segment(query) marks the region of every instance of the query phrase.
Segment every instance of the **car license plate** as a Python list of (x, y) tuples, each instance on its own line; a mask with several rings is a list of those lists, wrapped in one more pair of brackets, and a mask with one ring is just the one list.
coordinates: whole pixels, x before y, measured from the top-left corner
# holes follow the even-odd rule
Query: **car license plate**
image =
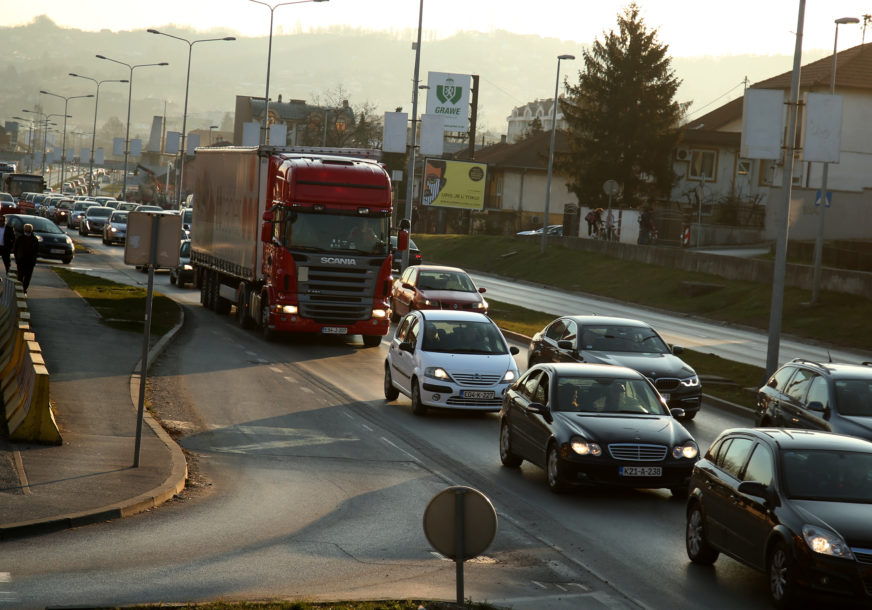
[(493, 399), (494, 395), (494, 391), (482, 391), (468, 390), (464, 390), (460, 393), (463, 398), (476, 399)]
[(662, 467), (620, 467), (619, 470), (620, 476), (635, 477), (658, 477), (662, 476)]
[(344, 335), (348, 333), (348, 329), (345, 327), (322, 327), (321, 332), (324, 334), (331, 334)]
[(49, 251), (53, 254), (63, 254), (66, 252), (62, 249), (53, 248)]

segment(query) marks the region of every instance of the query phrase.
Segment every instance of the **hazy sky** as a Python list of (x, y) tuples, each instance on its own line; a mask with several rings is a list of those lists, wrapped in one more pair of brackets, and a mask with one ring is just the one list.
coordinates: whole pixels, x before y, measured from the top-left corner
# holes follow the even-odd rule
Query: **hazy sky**
[[(660, 29), (660, 41), (669, 45), (672, 56), (751, 54), (770, 55), (793, 54), (800, 0), (732, 0), (725, 2), (691, 2), (684, 0), (637, 0), (648, 27)], [(199, 30), (220, 29), (246, 36), (263, 36), (269, 33), (270, 9), (249, 0), (151, 0), (145, 3), (128, 0), (29, 0), (25, 2), (3, 2), (3, 25), (8, 26), (30, 23), (36, 16), (45, 14), (60, 26), (88, 30), (134, 30), (171, 24), (191, 26)], [(481, 31), (503, 30), (586, 43), (614, 28), (617, 14), (629, 3), (624, 0), (537, 0), (533, 2), (498, 0), (424, 0), (423, 29), (442, 38), (459, 29)], [(396, 31), (418, 28), (419, 0), (330, 0), (324, 3), (307, 2), (277, 8), (274, 12), (274, 34), (337, 25)], [(857, 0), (806, 0), (803, 50), (832, 49), (835, 30), (834, 19), (872, 12), (872, 2)], [(863, 34), (862, 20), (860, 25), (844, 25), (839, 27), (839, 50), (860, 44)], [(872, 42), (872, 21), (868, 29), (868, 41)], [(278, 4), (279, 0), (266, 0), (269, 5)]]

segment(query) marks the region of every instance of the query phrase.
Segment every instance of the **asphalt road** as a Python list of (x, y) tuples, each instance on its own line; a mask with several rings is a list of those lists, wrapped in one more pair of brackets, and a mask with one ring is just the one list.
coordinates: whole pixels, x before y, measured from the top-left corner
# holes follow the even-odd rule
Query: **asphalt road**
[[(156, 274), (155, 288), (186, 305), (187, 324), (179, 338), (156, 364), (150, 379), (169, 388), (191, 406), (178, 412), (176, 426), (189, 432), (180, 444), (199, 457), (200, 469), (210, 485), (199, 495), (131, 518), (4, 544), (0, 548), (0, 565), (15, 566), (0, 588), (0, 605), (19, 607), (122, 605), (146, 602), (285, 598), (336, 599), (385, 597), (454, 599), (454, 565), (434, 555), (421, 530), (422, 514), (430, 498), (450, 484), (478, 487), (493, 501), (499, 516), (499, 532), (486, 556), (465, 566), (466, 597), (516, 608), (766, 608), (765, 577), (723, 557), (712, 570), (690, 566), (683, 549), (684, 505), (665, 491), (618, 491), (584, 488), (561, 497), (548, 492), (543, 471), (525, 464), (519, 471), (499, 466), (496, 415), (441, 411), (424, 418), (413, 416), (407, 398), (386, 404), (381, 391), (385, 345), (365, 350), (358, 338), (309, 338), (267, 343), (255, 332), (239, 329), (232, 320), (200, 308), (198, 292), (169, 285), (166, 272)], [(145, 283), (145, 275), (122, 265), (122, 248), (104, 248), (96, 237), (87, 240), (98, 254), (78, 256), (71, 267), (120, 281)], [(750, 424), (748, 417), (706, 406), (688, 426), (704, 450), (722, 429)], [(522, 369), (527, 354), (517, 356)]]

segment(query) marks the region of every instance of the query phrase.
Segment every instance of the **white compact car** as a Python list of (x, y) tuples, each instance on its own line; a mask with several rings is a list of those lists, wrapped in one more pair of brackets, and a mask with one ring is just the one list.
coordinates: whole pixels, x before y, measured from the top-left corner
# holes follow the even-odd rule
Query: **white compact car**
[(429, 407), (491, 411), (499, 411), (506, 388), (518, 377), (518, 369), (513, 356), (519, 352), (517, 347), (510, 348), (496, 324), (484, 314), (452, 310), (412, 310), (398, 324), (385, 361), (384, 393), (387, 401), (395, 400), (401, 393), (411, 398), (413, 413), (423, 416)]

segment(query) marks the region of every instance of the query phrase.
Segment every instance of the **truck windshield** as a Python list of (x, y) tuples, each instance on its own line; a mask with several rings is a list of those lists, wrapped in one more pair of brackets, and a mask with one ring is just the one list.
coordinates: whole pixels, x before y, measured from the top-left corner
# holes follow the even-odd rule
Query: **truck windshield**
[(365, 217), (358, 215), (342, 215), (294, 211), (288, 214), (284, 221), (281, 242), (286, 248), (321, 252), (332, 251), (341, 251), (359, 254), (385, 254), (389, 252), (390, 221), (389, 217)]

